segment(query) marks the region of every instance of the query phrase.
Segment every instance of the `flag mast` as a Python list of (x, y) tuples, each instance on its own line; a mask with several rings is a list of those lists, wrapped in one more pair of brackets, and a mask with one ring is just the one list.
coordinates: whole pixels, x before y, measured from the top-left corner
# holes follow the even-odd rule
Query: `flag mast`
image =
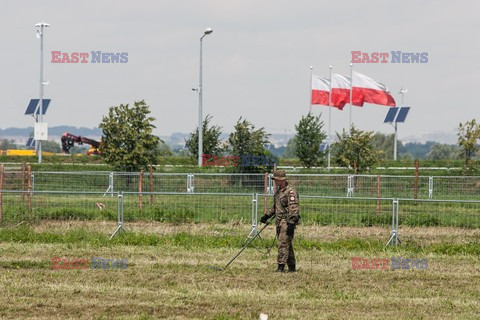
[(312, 111), (312, 106), (313, 90), (313, 66), (310, 66), (310, 94), (309, 109), (310, 114)]
[(350, 130), (352, 123), (352, 109), (353, 103), (352, 99), (353, 93), (353, 65), (354, 64), (350, 63), (350, 75), (351, 79), (350, 84), (350, 104), (349, 121), (349, 130)]
[(331, 139), (331, 110), (332, 106), (331, 106), (332, 86), (332, 65), (329, 66), (330, 72), (330, 85), (329, 100), (328, 104), (329, 108), (329, 114), (328, 133), (328, 153), (327, 160), (328, 158), (327, 170), (330, 171), (331, 165), (331, 155), (330, 151)]

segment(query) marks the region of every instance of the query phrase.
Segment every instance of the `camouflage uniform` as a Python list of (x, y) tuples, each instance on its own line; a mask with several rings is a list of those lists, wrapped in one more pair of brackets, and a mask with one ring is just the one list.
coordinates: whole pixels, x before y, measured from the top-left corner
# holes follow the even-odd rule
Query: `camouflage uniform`
[[(271, 217), (276, 214), (276, 223), (278, 242), (278, 253), (277, 262), (279, 265), (283, 265), (287, 264), (289, 266), (289, 270), (295, 271), (295, 265), (296, 263), (292, 241), (294, 237), (293, 231), (300, 218), (299, 211), (299, 205), (298, 194), (295, 189), (286, 183), (285, 187), (277, 190), (274, 196), (274, 205), (270, 211), (264, 216)], [(294, 228), (289, 236), (287, 232), (288, 224), (293, 225), (289, 228)]]

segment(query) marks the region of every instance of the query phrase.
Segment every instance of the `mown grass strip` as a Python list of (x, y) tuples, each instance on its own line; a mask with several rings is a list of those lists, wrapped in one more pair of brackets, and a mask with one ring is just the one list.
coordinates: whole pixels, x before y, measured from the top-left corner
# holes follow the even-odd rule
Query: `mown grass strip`
[[(174, 234), (162, 235), (132, 232), (127, 232), (109, 240), (109, 234), (89, 231), (81, 228), (70, 230), (64, 233), (44, 232), (36, 232), (29, 226), (20, 226), (15, 228), (8, 228), (0, 229), (0, 242), (58, 244), (68, 244), (80, 247), (109, 247), (122, 245), (133, 246), (158, 246), (179, 247), (189, 249), (241, 248), (245, 242), (246, 238), (244, 234), (232, 235), (196, 235), (183, 232)], [(375, 239), (354, 237), (325, 242), (309, 239), (299, 236), (294, 241), (295, 248), (306, 250), (318, 250), (330, 252), (353, 252), (358, 251), (396, 253), (412, 253), (452, 255), (480, 255), (480, 241), (474, 241), (462, 244), (441, 243), (422, 246), (412, 243), (395, 247), (385, 247), (385, 242)], [(272, 245), (272, 239), (257, 239), (252, 246), (264, 249)]]

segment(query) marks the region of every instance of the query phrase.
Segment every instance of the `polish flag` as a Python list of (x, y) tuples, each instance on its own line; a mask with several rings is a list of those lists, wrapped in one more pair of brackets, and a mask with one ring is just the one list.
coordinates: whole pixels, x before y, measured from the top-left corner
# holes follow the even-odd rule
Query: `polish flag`
[[(374, 80), (371, 78), (357, 72), (353, 72), (353, 93), (352, 95), (353, 105), (362, 106), (364, 102), (375, 104), (395, 107), (395, 100), (390, 94), (387, 87), (383, 84)], [(334, 95), (332, 93), (332, 100)], [(333, 89), (333, 82), (332, 87)]]
[(324, 105), (328, 106), (329, 104), (330, 82), (330, 80), (326, 78), (314, 75), (312, 77), (312, 90), (311, 99), (312, 97), (311, 104), (314, 105)]
[(350, 102), (350, 93), (351, 79), (350, 77), (338, 74), (332, 74), (332, 89), (331, 106), (336, 106), (339, 110), (343, 110), (344, 106)]

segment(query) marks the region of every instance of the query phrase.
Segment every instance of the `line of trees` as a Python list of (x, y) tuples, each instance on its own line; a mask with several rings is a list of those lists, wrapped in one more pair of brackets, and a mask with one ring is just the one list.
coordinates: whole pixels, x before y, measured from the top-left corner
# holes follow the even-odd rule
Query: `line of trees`
[[(170, 155), (171, 151), (161, 140), (152, 133), (154, 117), (149, 116), (149, 106), (143, 101), (134, 102), (133, 106), (123, 105), (111, 107), (107, 116), (104, 116), (99, 126), (103, 131), (103, 138), (100, 150), (105, 162), (119, 170), (136, 171), (155, 163), (159, 154)], [(219, 157), (226, 155), (240, 157), (247, 155), (277, 160), (270, 151), (270, 135), (263, 128), (257, 128), (249, 121), (241, 117), (235, 125), (226, 142), (221, 142), (222, 127), (212, 124), (212, 116), (207, 115), (203, 122), (203, 154)], [(381, 160), (390, 158), (393, 153), (393, 136), (361, 130), (352, 125), (349, 129), (336, 134), (336, 140), (331, 146), (330, 150), (334, 164), (345, 167), (356, 168), (357, 172), (366, 172)], [(321, 115), (315, 116), (308, 112), (295, 126), (296, 134), (286, 147), (286, 153), (297, 157), (306, 168), (325, 164), (326, 152), (320, 149), (320, 145), (327, 137)], [(458, 146), (452, 146), (441, 144), (433, 144), (428, 155), (429, 159), (442, 159), (459, 155), (465, 162), (465, 169), (472, 170), (472, 161), (479, 150), (480, 126), (474, 119), (459, 125)], [(190, 133), (185, 143), (194, 164), (198, 158), (198, 127)], [(234, 167), (241, 172), (252, 172), (272, 169), (270, 163), (260, 166), (251, 162), (250, 165)], [(398, 142), (398, 150), (400, 155), (404, 154), (405, 146)]]

